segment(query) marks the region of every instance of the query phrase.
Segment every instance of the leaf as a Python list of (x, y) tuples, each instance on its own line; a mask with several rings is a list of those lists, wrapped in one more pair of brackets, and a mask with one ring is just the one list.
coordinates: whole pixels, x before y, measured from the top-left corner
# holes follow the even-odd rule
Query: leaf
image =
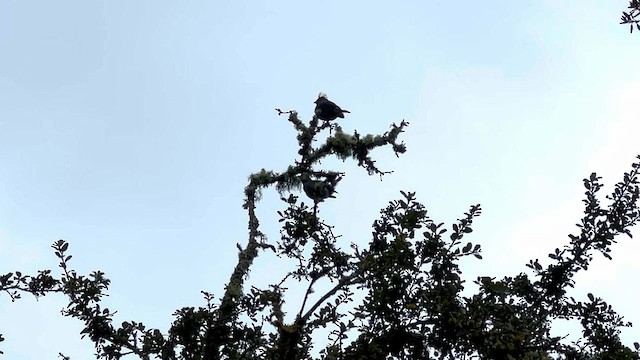
[(594, 295), (592, 293), (588, 293), (588, 296), (589, 300), (593, 302), (594, 300)]
[(473, 246), (471, 242), (470, 241), (467, 245), (466, 244), (462, 250), (464, 253), (465, 251), (465, 253), (470, 251), (472, 247)]

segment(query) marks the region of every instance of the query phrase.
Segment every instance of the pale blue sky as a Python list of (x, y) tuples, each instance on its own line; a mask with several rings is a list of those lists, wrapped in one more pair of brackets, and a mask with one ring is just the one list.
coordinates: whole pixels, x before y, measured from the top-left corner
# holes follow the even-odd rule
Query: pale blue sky
[[(134, 319), (166, 331), (175, 308), (202, 304), (200, 289), (220, 294), (236, 258), (236, 242), (246, 242), (246, 215), (240, 206), (247, 175), (264, 167), (280, 172), (296, 158), (295, 133), (283, 117), (276, 116), (275, 107), (298, 110), (302, 119), (310, 119), (316, 94), (322, 90), (351, 114), (341, 121), (346, 132), (379, 133), (404, 118), (412, 123), (404, 137), (409, 152), (398, 160), (388, 151), (375, 152), (383, 169), (396, 171), (382, 182), (349, 163), (323, 162), (348, 173), (338, 189), (340, 196), (321, 209), (348, 242), (366, 243), (377, 211), (402, 190), (416, 190), (435, 220), (452, 222), (473, 204), (481, 202), (484, 211), (470, 240), (483, 244), (485, 260), (464, 262), (468, 275), (511, 275), (524, 270), (529, 258), (545, 259), (548, 252), (562, 245), (580, 216), (581, 179), (598, 170), (612, 186), (640, 152), (636, 137), (640, 130), (634, 111), (640, 92), (638, 35), (617, 23), (628, 1), (453, 2), (449, 1), (364, 2), (316, 1), (255, 1), (249, 2), (175, 1), (4, 1), (0, 2), (0, 270), (29, 272), (57, 265), (49, 245), (60, 238), (70, 241), (74, 267), (82, 273), (100, 269), (113, 281), (106, 305), (119, 311), (117, 321)], [(77, 360), (93, 354), (91, 342), (78, 339), (82, 323), (58, 315), (65, 300), (54, 295), (37, 302), (28, 297), (12, 305), (6, 295), (0, 296), (0, 330), (7, 340), (0, 345), (7, 359), (55, 359), (59, 350)], [(635, 305), (638, 295), (637, 241), (621, 238), (612, 262), (597, 262), (577, 290), (581, 297), (589, 290), (602, 295), (630, 320), (640, 323)], [(264, 229), (272, 239), (278, 238), (274, 212), (281, 207), (274, 191), (267, 192), (259, 208)], [(264, 257), (257, 261), (254, 282), (271, 279), (267, 271), (276, 259)], [(640, 340), (636, 328), (623, 334), (628, 343)]]

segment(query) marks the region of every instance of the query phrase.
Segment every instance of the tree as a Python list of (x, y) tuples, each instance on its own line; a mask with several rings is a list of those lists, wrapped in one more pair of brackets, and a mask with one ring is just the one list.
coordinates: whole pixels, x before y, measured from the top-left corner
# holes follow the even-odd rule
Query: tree
[(633, 32), (634, 26), (640, 31), (640, 19), (638, 18), (640, 15), (640, 0), (630, 0), (630, 3), (628, 7), (630, 10), (627, 12), (623, 11), (621, 19), (621, 24), (629, 24), (631, 33)]
[[(467, 242), (475, 218), (481, 214), (481, 205), (473, 205), (450, 229), (432, 219), (413, 193), (401, 191), (401, 196), (379, 212), (368, 246), (339, 247), (331, 226), (321, 219), (318, 209), (334, 192), (343, 174), (318, 167), (321, 160), (333, 156), (345, 160), (352, 159), (370, 175), (384, 176), (387, 172), (378, 168), (370, 153), (375, 148), (390, 147), (398, 157), (407, 150), (398, 138), (408, 125), (404, 120), (381, 135), (346, 134), (337, 123), (321, 122), (315, 115), (308, 124), (301, 121), (295, 111), (277, 111), (287, 116), (297, 133), (299, 159), (282, 173), (264, 169), (249, 176), (243, 207), (248, 213), (249, 232), (246, 246), (238, 245), (238, 262), (220, 299), (204, 291), (205, 306), (179, 308), (168, 331), (146, 328), (141, 322), (129, 321), (118, 327), (112, 321), (114, 312), (99, 305), (110, 283), (101, 271), (81, 276), (71, 269), (67, 242), (60, 240), (52, 244), (62, 273), (55, 277), (50, 269), (29, 276), (18, 272), (0, 275), (0, 289), (16, 301), (25, 291), (37, 297), (60, 292), (68, 297), (69, 304), (62, 314), (84, 321), (82, 334), (94, 343), (100, 359), (119, 359), (128, 355), (142, 359), (422, 359), (480, 358), (485, 359), (640, 359), (640, 354), (619, 342), (620, 328), (630, 326), (601, 298), (589, 293), (579, 301), (567, 295), (567, 288), (574, 285), (573, 275), (587, 269), (596, 252), (610, 259), (609, 251), (621, 233), (631, 236), (630, 228), (640, 219), (638, 174), (640, 162), (634, 163), (609, 197), (610, 205), (602, 206), (597, 195), (602, 186), (595, 172), (585, 180), (585, 209), (578, 231), (562, 249), (552, 250), (547, 263), (531, 259), (527, 271), (500, 279), (479, 276), (475, 282), (478, 290), (471, 296), (462, 296), (463, 284), (459, 262), (468, 257), (482, 258), (480, 245)], [(262, 288), (244, 286), (255, 257), (275, 255), (295, 260), (295, 265), (281, 281)], [(255, 211), (264, 190), (272, 186), (280, 193), (284, 209), (278, 212), (282, 226), (279, 239), (270, 243), (261, 231)], [(578, 320), (583, 328), (581, 341), (569, 343), (549, 334), (553, 319)], [(306, 294), (296, 313), (287, 317), (283, 308), (286, 284), (306, 285)], [(315, 349), (312, 335), (325, 326), (332, 330), (329, 338), (318, 342), (321, 348)], [(332, 287), (320, 294), (312, 296), (320, 281), (329, 281)], [(305, 190), (314, 201), (299, 197), (300, 191), (313, 176), (313, 187)], [(334, 130), (319, 147), (313, 144), (328, 129)]]

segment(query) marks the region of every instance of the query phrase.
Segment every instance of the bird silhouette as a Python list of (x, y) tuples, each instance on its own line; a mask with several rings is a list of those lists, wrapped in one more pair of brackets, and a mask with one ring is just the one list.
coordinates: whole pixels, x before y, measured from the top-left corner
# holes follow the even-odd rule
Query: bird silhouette
[(306, 174), (301, 174), (300, 179), (302, 183), (304, 192), (310, 199), (314, 201), (314, 217), (317, 211), (317, 204), (328, 198), (335, 198), (334, 194), (336, 194), (335, 188), (337, 184), (341, 179), (340, 175), (328, 176), (326, 180), (312, 180), (309, 175), (305, 173)]
[(341, 109), (338, 105), (328, 99), (326, 94), (320, 93), (317, 100), (314, 103), (316, 104), (315, 111), (315, 115), (320, 119), (325, 121), (329, 121), (334, 120), (339, 117), (340, 118), (344, 118), (344, 113), (350, 113), (349, 111)]

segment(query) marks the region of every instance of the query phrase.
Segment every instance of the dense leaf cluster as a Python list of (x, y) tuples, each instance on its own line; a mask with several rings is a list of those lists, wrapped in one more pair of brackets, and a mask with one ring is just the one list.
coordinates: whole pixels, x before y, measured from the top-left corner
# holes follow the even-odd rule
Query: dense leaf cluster
[(631, 0), (628, 7), (629, 11), (623, 11), (621, 18), (621, 24), (629, 24), (631, 34), (636, 27), (640, 32), (640, 0)]

